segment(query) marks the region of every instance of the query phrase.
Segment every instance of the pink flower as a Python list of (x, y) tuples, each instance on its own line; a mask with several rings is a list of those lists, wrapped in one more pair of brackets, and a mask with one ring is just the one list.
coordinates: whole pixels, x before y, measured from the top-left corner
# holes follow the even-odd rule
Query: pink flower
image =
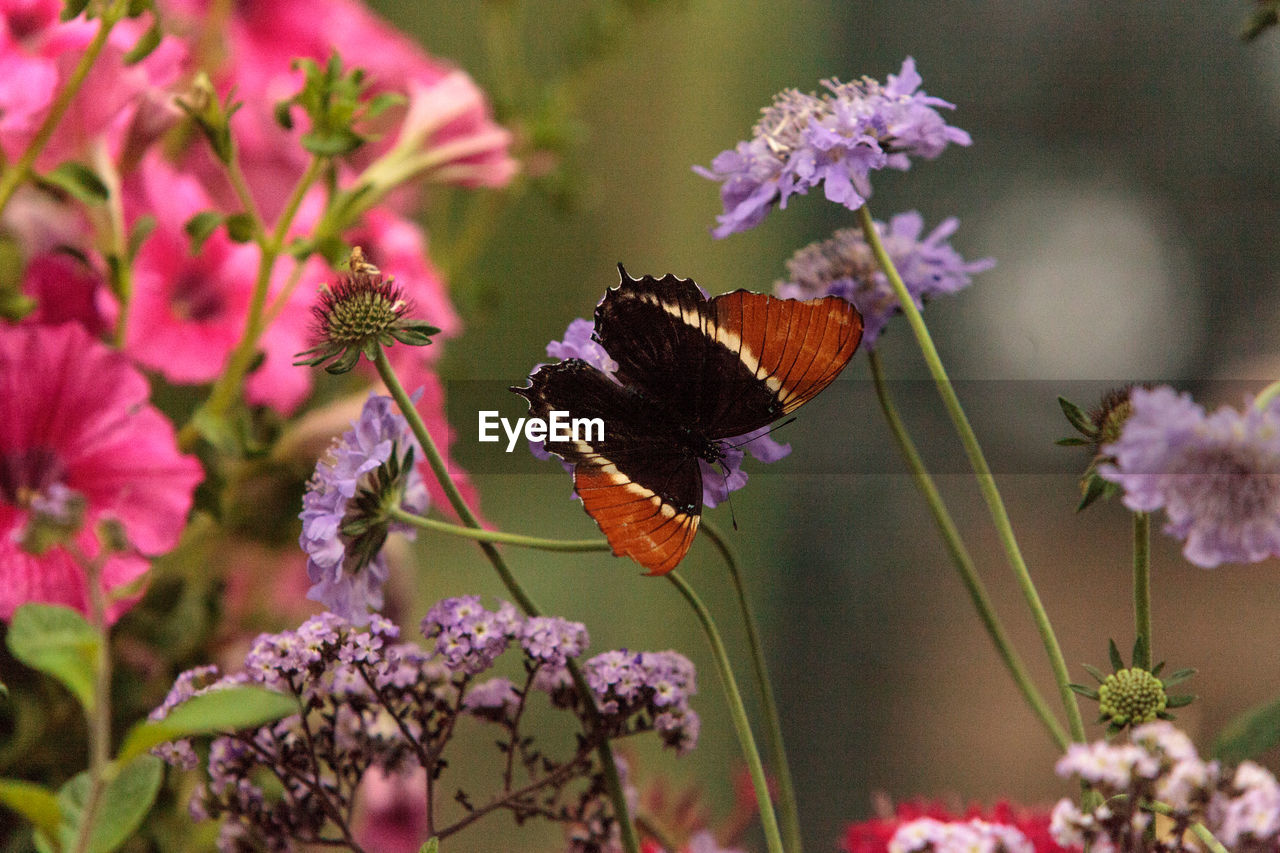
[(98, 335), (106, 329), (106, 322), (99, 309), (98, 296), (104, 285), (101, 275), (87, 265), (65, 253), (50, 252), (33, 257), (25, 269), (23, 289), (25, 294), (36, 299), (37, 309), (24, 321), (48, 325), (69, 322), (80, 323), (91, 335)]
[(425, 792), (426, 784), (425, 771), (420, 767), (406, 774), (390, 774), (378, 767), (373, 767), (364, 775), (361, 785), (363, 804), (363, 818), (356, 830), (356, 838), (363, 849), (381, 851), (385, 853), (415, 853), (420, 849), (427, 829)]
[[(100, 22), (77, 18), (63, 24), (58, 16), (63, 4), (57, 0), (0, 0), (0, 79), (6, 81), (0, 92), (0, 148), (13, 160), (27, 147), (61, 87), (66, 83), (84, 51), (99, 30)], [(148, 57), (130, 66), (123, 61), (150, 24), (142, 18), (118, 22), (38, 163), (43, 169), (83, 153), (90, 141), (105, 137), (117, 152), (128, 136), (129, 126), (140, 105), (168, 97), (161, 91), (177, 79), (186, 50), (176, 39), (166, 37)]]
[[(17, 539), (30, 518), (32, 503), (72, 491), (86, 501), (86, 522), (74, 540), (78, 549), (91, 559), (101, 551), (94, 525), (110, 518), (121, 523), (132, 551), (109, 556), (101, 572), (101, 586), (106, 593), (137, 580), (148, 570), (147, 556), (165, 552), (176, 545), (203, 471), (195, 459), (177, 452), (173, 426), (149, 403), (147, 382), (122, 355), (91, 339), (80, 325), (0, 327), (0, 618), (9, 619), (18, 605), (32, 601), (63, 604), (88, 612), (87, 580), (82, 566), (60, 546), (38, 557), (19, 549)], [(108, 619), (115, 620), (132, 602), (116, 599), (109, 604)]]
[[(155, 230), (142, 245), (136, 260), (133, 295), (127, 319), (125, 350), (141, 364), (180, 384), (209, 382), (219, 375), (244, 331), (261, 255), (256, 245), (232, 243), (221, 228), (208, 238), (198, 255), (192, 257), (184, 224), (192, 215), (214, 207), (213, 201), (194, 177), (179, 173), (156, 156), (142, 162), (140, 190), (130, 190), (131, 214), (151, 213), (158, 222)], [(298, 406), (311, 389), (309, 373), (292, 367), (293, 355), (307, 346), (307, 294), (315, 285), (299, 284), (280, 316), (266, 328), (260, 341), (265, 361), (249, 378), (246, 388), (249, 401), (267, 404), (287, 414)], [(270, 293), (274, 297), (288, 276), (291, 262), (284, 258), (276, 263)], [(304, 281), (320, 281), (324, 271), (319, 260), (311, 260), (304, 269)]]

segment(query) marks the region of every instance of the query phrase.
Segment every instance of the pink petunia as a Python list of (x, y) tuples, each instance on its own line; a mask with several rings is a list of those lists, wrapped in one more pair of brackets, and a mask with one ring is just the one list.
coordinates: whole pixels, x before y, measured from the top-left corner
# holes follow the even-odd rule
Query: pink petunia
[[(85, 569), (61, 546), (37, 557), (20, 549), (18, 539), (31, 517), (32, 504), (72, 491), (86, 501), (85, 523), (75, 538), (76, 548), (90, 560), (101, 552), (94, 526), (110, 518), (121, 524), (131, 551), (110, 556), (101, 570), (101, 586), (107, 594), (142, 577), (150, 566), (147, 558), (175, 547), (192, 503), (192, 492), (204, 475), (196, 459), (178, 453), (173, 427), (148, 401), (148, 384), (123, 355), (90, 338), (81, 326), (75, 325), (0, 327), (0, 618), (8, 620), (19, 605), (31, 601), (64, 604), (87, 613), (89, 606)], [(113, 621), (133, 602), (110, 599), (106, 616)]]

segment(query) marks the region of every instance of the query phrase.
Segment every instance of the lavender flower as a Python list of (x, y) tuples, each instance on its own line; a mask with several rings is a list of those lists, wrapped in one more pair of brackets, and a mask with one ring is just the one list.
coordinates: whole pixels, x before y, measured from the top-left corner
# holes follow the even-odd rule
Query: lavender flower
[[(902, 309), (886, 275), (880, 269), (861, 229), (840, 229), (829, 239), (811, 244), (797, 251), (787, 263), (789, 280), (774, 284), (777, 294), (786, 298), (810, 299), (830, 294), (839, 296), (853, 303), (862, 315), (864, 324), (863, 347), (873, 346), (891, 317)], [(933, 296), (958, 292), (971, 283), (971, 275), (991, 268), (995, 262), (990, 258), (967, 262), (947, 242), (958, 228), (958, 220), (953, 217), (945, 220), (923, 238), (924, 219), (917, 211), (896, 214), (887, 224), (876, 221), (875, 227), (917, 308), (923, 309), (925, 301)]]
[(435, 641), (435, 654), (451, 671), (474, 675), (488, 670), (520, 631), (523, 622), (511, 604), (503, 602), (498, 611), (490, 611), (481, 606), (479, 596), (468, 596), (442, 600), (430, 609), (421, 623), (421, 630), (426, 639)]
[(1194, 564), (1210, 569), (1224, 562), (1255, 562), (1280, 553), (1280, 401), (1273, 401), (1261, 410), (1248, 402), (1243, 412), (1225, 406), (1209, 415), (1186, 394), (1163, 385), (1154, 389), (1134, 388), (1130, 400), (1132, 411), (1117, 440), (1101, 448), (1115, 463), (1098, 465), (1099, 476), (1124, 487), (1124, 504), (1132, 510), (1150, 512), (1163, 507), (1168, 518), (1164, 532), (1185, 541), (1183, 555)]
[(353, 428), (342, 435), (318, 463), (303, 500), (301, 546), (308, 554), (308, 575), (314, 583), (307, 596), (322, 603), (330, 610), (355, 623), (368, 622), (368, 613), (382, 607), (382, 587), (389, 573), (381, 549), (390, 530), (413, 536), (412, 528), (388, 519), (389, 510), (397, 507), (413, 513), (424, 513), (428, 504), (427, 490), (413, 463), (414, 454), (421, 452), (403, 417), (394, 408), (391, 398), (371, 394)]
[(605, 724), (614, 727), (618, 733), (642, 730), (637, 728), (628, 729), (629, 719), (638, 716), (653, 719), (652, 727), (660, 733), (665, 743), (682, 755), (695, 747), (700, 729), (700, 718), (689, 706), (689, 698), (696, 693), (695, 670), (690, 660), (673, 651), (650, 653), (633, 653), (623, 649), (597, 655), (583, 664), (583, 672)]
[[(743, 488), (749, 479), (741, 467), (747, 454), (766, 464), (780, 460), (790, 453), (790, 445), (780, 443), (769, 436), (770, 426), (744, 435), (718, 441), (723, 455), (718, 467), (699, 459), (703, 485), (703, 505), (711, 509), (726, 500), (730, 492)], [(560, 359), (575, 358), (585, 361), (615, 381), (618, 365), (594, 337), (594, 324), (590, 321), (579, 318), (569, 324), (563, 340), (548, 342), (546, 349), (549, 356)], [(530, 442), (530, 452), (540, 460), (552, 457), (541, 441)], [(565, 471), (572, 472), (573, 464), (561, 461)]]
[(950, 144), (968, 145), (972, 141), (966, 132), (946, 124), (936, 109), (953, 109), (954, 105), (918, 90), (922, 80), (915, 70), (914, 59), (906, 58), (899, 75), (889, 75), (884, 85), (867, 77), (858, 82), (821, 81), (827, 91), (819, 95), (790, 90), (779, 93), (753, 129), (752, 138), (717, 156), (709, 169), (694, 167), (696, 173), (720, 183), (724, 211), (712, 233), (717, 239), (758, 225), (775, 203), (784, 208), (789, 197), (823, 184), (827, 199), (855, 211), (871, 196), (870, 171), (886, 168), (908, 170), (912, 157), (935, 158)]

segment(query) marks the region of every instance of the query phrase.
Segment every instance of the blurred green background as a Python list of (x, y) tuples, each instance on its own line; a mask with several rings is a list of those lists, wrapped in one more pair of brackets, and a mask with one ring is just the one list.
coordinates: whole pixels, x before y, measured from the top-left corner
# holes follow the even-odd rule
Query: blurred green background
[[(896, 74), (905, 55), (915, 57), (927, 91), (957, 104), (952, 120), (975, 140), (905, 174), (877, 174), (871, 208), (878, 219), (916, 208), (930, 227), (953, 214), (962, 222), (953, 244), (969, 259), (993, 256), (999, 265), (959, 296), (931, 303), (925, 315), (981, 434), (1074, 677), (1086, 681), (1081, 662), (1105, 666), (1107, 638), (1131, 643), (1128, 515), (1115, 503), (1075, 515), (1076, 476), (1087, 460), (1051, 442), (1069, 432), (1053, 398), (1063, 392), (1088, 406), (1111, 381), (1173, 380), (1205, 403), (1232, 402), (1277, 374), (1280, 82), (1276, 33), (1244, 45), (1236, 36), (1251, 3), (863, 2), (380, 2), (372, 4), (437, 55), (464, 67), (503, 104), (569, 141), (555, 198), (533, 191), (502, 212), (486, 248), (453, 274), (454, 293), (468, 326), (444, 358), (458, 456), (474, 473), (485, 515), (506, 530), (566, 537), (594, 535), (594, 524), (569, 497), (569, 481), (551, 462), (538, 467), (475, 442), (476, 408), (523, 409), (503, 387), (519, 383), (573, 317), (588, 316), (623, 261), (632, 273), (691, 275), (711, 292), (771, 288), (794, 249), (854, 223), (852, 214), (817, 197), (799, 198), (753, 231), (714, 242), (707, 232), (720, 208), (716, 186), (690, 172), (747, 135), (760, 109), (781, 88), (817, 89), (820, 78)], [(873, 793), (1048, 804), (1071, 789), (1053, 775), (1054, 751), (997, 661), (880, 419), (862, 357), (781, 436), (794, 450), (734, 496), (738, 546), (764, 629), (810, 850), (835, 850), (843, 825), (870, 814)], [(1153, 558), (1156, 659), (1201, 670), (1190, 686), (1202, 698), (1179, 717), (1204, 750), (1229, 717), (1280, 692), (1275, 562), (1205, 571), (1183, 562), (1177, 544), (1158, 535)], [(611, 557), (515, 554), (512, 566), (549, 610), (588, 623), (593, 648), (678, 648), (700, 664), (703, 745), (684, 760), (643, 750), (642, 775), (701, 782), (718, 810), (728, 809), (737, 747), (703, 637), (671, 586)], [(916, 437), (944, 471), (939, 480), (1018, 646), (1056, 709), (1048, 668), (973, 482), (966, 474), (905, 324), (895, 322), (879, 347)], [(431, 538), (415, 588), (421, 600), (501, 588), (472, 546)], [(749, 689), (748, 666), (726, 576), (709, 544), (697, 542), (681, 570), (716, 610)], [(478, 852), (534, 847), (496, 831), (466, 840)], [(459, 250), (448, 228), (433, 231), (433, 255)], [(585, 53), (601, 53), (566, 85), (553, 86)], [(708, 514), (728, 530), (727, 507)]]

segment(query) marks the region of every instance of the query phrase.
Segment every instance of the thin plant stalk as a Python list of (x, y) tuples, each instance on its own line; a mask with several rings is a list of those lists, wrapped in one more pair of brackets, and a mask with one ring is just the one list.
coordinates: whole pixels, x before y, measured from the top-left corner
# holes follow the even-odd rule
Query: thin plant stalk
[(864, 205), (857, 211), (863, 233), (891, 286), (921, 350), (947, 412), (961, 441), (1007, 557), (1045, 648), (1068, 720), (1068, 727), (1073, 740), (1082, 743), (1085, 739), (1084, 724), (1075, 695), (1070, 686), (1070, 677), (1062, 650), (1019, 547), (1008, 514), (993, 475), (921, 315), (881, 240), (868, 207)]
[(878, 400), (887, 423), (913, 478), (933, 517), (946, 548), (983, 626), (1019, 690), (1054, 742), (1060, 749), (1065, 750), (1070, 741), (1066, 732), (1050, 710), (1045, 699), (1031, 679), (1022, 660), (1007, 635), (959, 531), (944, 502), (942, 496), (909, 434), (889, 394), (878, 353), (873, 350), (869, 352), (869, 365)]
[(16, 190), (28, 179), (37, 159), (49, 142), (107, 42), (110, 33), (127, 11), (127, 4), (121, 0), (117, 0), (101, 13), (99, 28), (63, 87), (58, 93), (45, 118), (19, 159), (7, 167), (0, 176), (0, 214), (4, 211)]
[(1133, 516), (1133, 590), (1135, 625), (1135, 658), (1131, 665), (1149, 671), (1152, 664), (1152, 645), (1150, 566), (1150, 515), (1144, 512), (1135, 512)]
[[(394, 370), (383, 348), (376, 350), (375, 368), (420, 444), (427, 462), (454, 510), (467, 528), (482, 530), (478, 518), (470, 508), (449, 471), (444, 459), (416, 408)], [(597, 749), (609, 795), (619, 823), (624, 853), (640, 853), (640, 841), (626, 801), (625, 793), (608, 738), (601, 737)], [(543, 612), (521, 586), (492, 542), (477, 538), (477, 543), (497, 572), (503, 584), (525, 613), (530, 616), (538, 616)], [(591, 691), (576, 661), (569, 660), (567, 666), (584, 706), (592, 733), (600, 730), (600, 719)]]
[(798, 853), (802, 850), (798, 805), (794, 784), (788, 761), (775, 697), (754, 614), (745, 591), (736, 553), (728, 539), (704, 518), (700, 525), (722, 556), (736, 592), (745, 627), (755, 677), (761, 696), (768, 750), (777, 780), (779, 819), (788, 850)]
[(785, 853), (763, 765), (755, 742), (742, 698), (730, 665), (727, 651), (710, 613), (692, 588), (675, 570), (665, 575), (694, 610), (710, 645), (729, 706), (731, 716), (754, 787), (767, 847), (769, 853)]
[(426, 530), (479, 541), (547, 551), (566, 552), (598, 552), (611, 550), (609, 543), (603, 539), (563, 540), (551, 539), (457, 525), (407, 512), (399, 508), (392, 508), (389, 513), (392, 519)]
[(86, 569), (91, 622), (98, 635), (97, 657), (95, 663), (95, 686), (93, 707), (86, 710), (90, 741), (90, 786), (73, 849), (74, 853), (84, 853), (89, 850), (92, 832), (108, 780), (106, 776), (111, 763), (111, 711), (110, 694), (112, 674), (112, 665), (106, 616), (106, 605), (100, 581), (101, 571), (109, 552), (105, 547), (98, 557), (91, 559), (73, 547), (74, 556)]

